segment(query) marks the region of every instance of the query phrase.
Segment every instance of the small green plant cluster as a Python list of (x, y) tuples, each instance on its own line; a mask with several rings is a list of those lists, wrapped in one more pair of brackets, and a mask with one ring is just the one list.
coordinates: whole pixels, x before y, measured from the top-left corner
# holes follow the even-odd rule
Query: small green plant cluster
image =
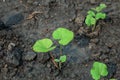
[[(59, 68), (61, 69), (61, 64), (65, 62), (66, 62), (67, 58), (67, 56), (63, 54), (62, 53), (62, 47), (69, 44), (73, 39), (74, 37), (74, 33), (71, 31), (65, 28), (57, 28), (57, 29), (53, 31), (52, 36), (54, 40), (57, 40), (60, 46), (60, 57), (53, 60), (59, 64)], [(93, 26), (93, 31), (95, 28), (96, 24), (99, 19), (104, 19), (106, 18), (106, 14), (101, 11), (106, 8), (106, 5), (104, 4), (100, 4), (99, 6), (88, 11), (88, 15), (86, 17), (85, 24), (86, 22), (87, 26)], [(56, 44), (55, 46), (51, 39), (47, 38), (45, 38), (43, 39), (37, 40), (33, 46), (34, 47), (32, 47), (34, 51), (39, 53), (41, 52), (45, 53), (53, 50), (56, 48)], [(107, 65), (103, 63), (99, 62), (94, 62), (92, 67), (90, 71), (90, 75), (91, 74), (93, 79), (96, 80), (100, 80), (101, 76), (103, 76), (103, 77), (108, 75)], [(112, 80), (117, 80), (115, 79), (109, 79)]]
[(106, 18), (106, 14), (101, 11), (106, 8), (106, 5), (105, 4), (101, 4), (95, 8), (90, 8), (92, 9), (88, 11), (87, 14), (85, 21), (86, 24), (89, 28), (89, 26), (93, 26), (93, 28), (92, 28), (94, 31), (97, 21), (100, 19), (105, 19)]
[[(66, 55), (62, 55), (62, 46), (64, 46), (68, 44), (72, 41), (74, 37), (74, 33), (71, 31), (65, 28), (59, 28), (55, 30), (52, 34), (53, 39), (58, 40), (58, 42), (60, 45), (60, 53), (61, 51), (60, 55), (61, 54), (59, 59), (58, 59), (53, 60), (59, 63), (59, 65), (60, 69), (61, 67), (61, 63), (66, 62)], [(56, 48), (56, 45), (53, 46), (53, 43), (51, 39), (45, 38), (44, 39), (38, 40), (37, 40), (33, 46), (33, 49), (34, 51), (39, 53), (40, 52), (48, 52)]]
[(106, 64), (99, 62), (94, 62), (93, 64), (93, 68), (92, 66), (90, 73), (91, 73), (93, 79), (96, 80), (100, 80), (100, 77), (103, 76), (107, 76), (108, 75), (107, 66)]

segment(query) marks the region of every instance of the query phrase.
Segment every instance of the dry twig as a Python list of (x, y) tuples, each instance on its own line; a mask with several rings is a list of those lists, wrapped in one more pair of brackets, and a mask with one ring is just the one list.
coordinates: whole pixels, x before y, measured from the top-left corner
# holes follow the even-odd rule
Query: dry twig
[(30, 14), (29, 15), (27, 19), (29, 20), (30, 19), (34, 18), (36, 14), (39, 14), (43, 12), (35, 11)]

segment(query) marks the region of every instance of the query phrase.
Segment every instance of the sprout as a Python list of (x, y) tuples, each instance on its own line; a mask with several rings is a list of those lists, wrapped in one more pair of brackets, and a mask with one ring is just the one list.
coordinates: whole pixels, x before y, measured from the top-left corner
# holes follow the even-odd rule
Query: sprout
[(63, 55), (62, 57), (61, 55), (59, 59), (53, 59), (57, 62), (62, 62), (60, 63), (66, 62), (66, 55)]
[[(62, 45), (66, 45), (73, 39), (74, 35), (75, 34), (71, 31), (65, 28), (59, 28), (55, 30), (52, 35), (55, 40), (59, 40), (59, 43), (61, 47), (60, 48), (60, 54), (61, 54), (59, 59), (54, 59), (53, 55), (50, 53), (49, 53), (52, 58), (53, 59), (51, 59), (55, 66), (58, 68), (56, 61), (57, 62), (59, 63), (59, 67), (61, 70), (61, 63), (66, 62), (66, 55), (62, 55)], [(52, 43), (51, 39), (45, 38), (44, 39), (38, 40), (36, 41), (32, 48), (33, 48), (33, 51), (38, 52), (48, 52), (56, 48), (56, 46), (51, 46), (53, 45), (53, 41)]]
[(99, 80), (101, 76), (107, 76), (108, 74), (107, 68), (106, 64), (98, 62), (94, 62), (93, 65), (93, 66), (90, 72), (92, 76), (93, 79), (98, 80)]
[(98, 7), (94, 8), (93, 8), (87, 12), (87, 16), (86, 17), (85, 22), (88, 27), (91, 26), (93, 26), (93, 31), (95, 28), (96, 24), (99, 19), (105, 19), (106, 18), (106, 14), (101, 11), (106, 8), (106, 5), (104, 4), (100, 4)]

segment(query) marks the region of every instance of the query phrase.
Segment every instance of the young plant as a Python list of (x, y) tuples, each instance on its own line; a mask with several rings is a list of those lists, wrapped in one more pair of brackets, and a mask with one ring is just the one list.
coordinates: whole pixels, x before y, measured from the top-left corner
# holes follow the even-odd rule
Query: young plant
[(59, 59), (54, 59), (56, 63), (57, 61), (59, 64), (60, 70), (61, 68), (61, 63), (62, 63), (66, 62), (67, 58), (66, 55), (63, 55), (62, 57), (61, 55)]
[(74, 33), (71, 31), (67, 29), (63, 28), (59, 28), (55, 30), (52, 35), (55, 40), (60, 40), (58, 41), (60, 45), (60, 54), (61, 54), (59, 59), (55, 59), (55, 61), (59, 63), (60, 70), (61, 68), (61, 63), (65, 62), (66, 60), (66, 55), (63, 55), (62, 57), (62, 46), (64, 46), (68, 44), (69, 44), (70, 40), (71, 42), (74, 37)]
[(94, 62), (93, 65), (93, 67), (92, 67), (90, 72), (92, 76), (93, 79), (95, 80), (99, 80), (101, 76), (107, 76), (108, 74), (107, 68), (106, 64), (99, 62)]
[(96, 26), (96, 24), (99, 19), (105, 19), (106, 18), (106, 14), (101, 11), (107, 7), (105, 4), (100, 4), (99, 6), (95, 8), (90, 8), (92, 9), (88, 11), (87, 14), (85, 21), (85, 22), (88, 27), (93, 26), (92, 30), (94, 31), (94, 30)]
[[(52, 61), (55, 61), (55, 62), (52, 62), (56, 65), (55, 63), (56, 62), (60, 63), (59, 64), (59, 68), (61, 69), (61, 63), (66, 62), (66, 55), (62, 55), (62, 46), (66, 45), (73, 39), (74, 35), (75, 34), (71, 31), (65, 28), (59, 28), (55, 30), (52, 35), (55, 40), (60, 40), (58, 41), (61, 47), (60, 48), (60, 54), (61, 54), (59, 59), (55, 59)], [(51, 51), (56, 48), (56, 46), (52, 46), (53, 44), (52, 40), (47, 38), (43, 38), (45, 39), (38, 40), (36, 41), (32, 48), (34, 49), (32, 50), (39, 53), (40, 52), (44, 52), (45, 53)], [(52, 55), (51, 57), (53, 57)]]

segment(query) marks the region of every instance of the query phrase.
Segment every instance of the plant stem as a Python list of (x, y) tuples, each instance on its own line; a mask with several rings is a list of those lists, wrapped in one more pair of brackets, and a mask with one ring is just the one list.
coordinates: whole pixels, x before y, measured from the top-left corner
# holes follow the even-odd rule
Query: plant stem
[(62, 54), (62, 45), (60, 45), (60, 57)]
[[(60, 56), (62, 56), (62, 45), (60, 45)], [(61, 71), (61, 62), (59, 62), (59, 68)]]
[(92, 33), (94, 31), (96, 27), (96, 22), (92, 29)]
[(59, 68), (57, 64), (54, 60), (55, 59), (51, 52), (48, 54), (50, 54), (51, 60), (56, 68)]
[(61, 71), (61, 62), (59, 62), (59, 68)]

